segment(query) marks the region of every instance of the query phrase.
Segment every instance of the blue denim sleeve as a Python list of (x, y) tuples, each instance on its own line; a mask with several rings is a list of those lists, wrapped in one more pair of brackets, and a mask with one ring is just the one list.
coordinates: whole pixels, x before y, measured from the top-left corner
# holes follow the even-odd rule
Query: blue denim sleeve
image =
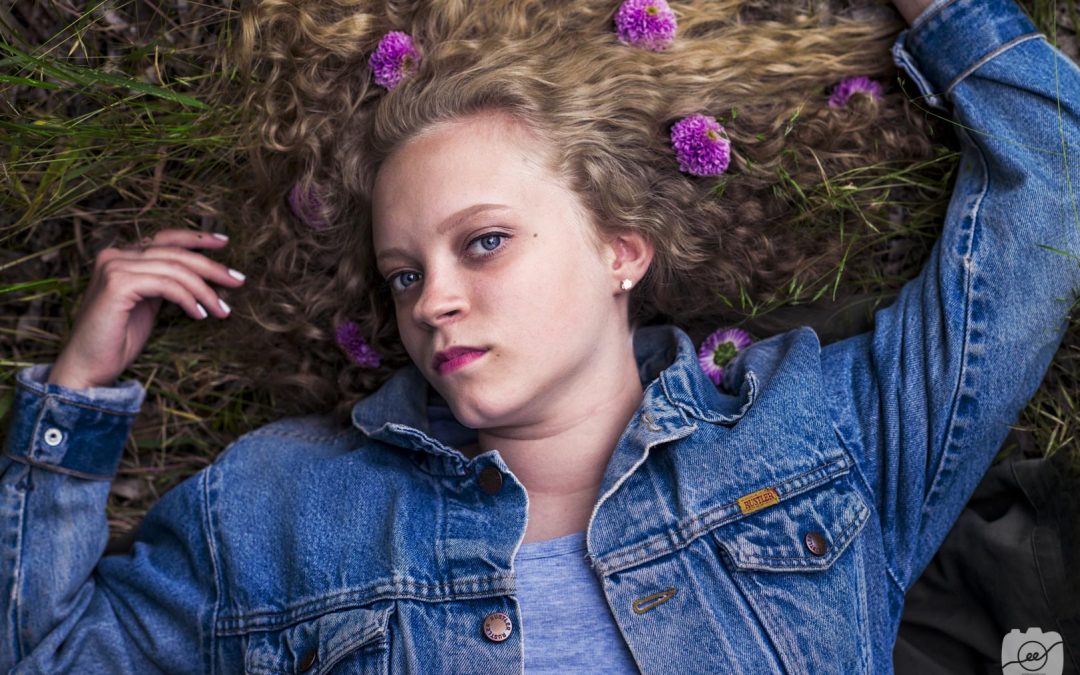
[(0, 672), (89, 673), (206, 672), (215, 601), (213, 570), (206, 532), (205, 474), (194, 477), (167, 492), (145, 518), (132, 553), (102, 557), (109, 536), (105, 505), (127, 436), (146, 394), (140, 382), (129, 380), (112, 387), (73, 389), (46, 383), (51, 366), (40, 364), (18, 371), (13, 415), (0, 464), (0, 505), (3, 549), (0, 553)]
[(874, 330), (823, 347), (822, 366), (838, 437), (850, 451), (880, 517), (887, 568), (900, 592), (906, 592), (936, 552), (1022, 411), (1037, 390), (1062, 339), (1080, 281), (1076, 256), (1080, 251), (1080, 226), (1069, 158), (1080, 143), (1080, 69), (1045, 39), (1013, 0), (937, 0), (896, 38), (892, 52), (896, 63), (910, 74), (928, 106), (951, 112), (962, 151), (942, 233), (922, 271), (902, 288), (894, 304), (875, 313)]

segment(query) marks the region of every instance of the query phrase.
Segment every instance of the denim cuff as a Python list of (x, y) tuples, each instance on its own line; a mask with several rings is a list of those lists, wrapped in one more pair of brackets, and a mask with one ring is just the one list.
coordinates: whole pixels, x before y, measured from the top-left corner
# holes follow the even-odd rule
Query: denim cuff
[(54, 471), (88, 479), (109, 480), (116, 475), (125, 442), (145, 397), (145, 388), (136, 380), (127, 380), (112, 387), (96, 387), (77, 389), (46, 383), (53, 364), (38, 364), (20, 370), (16, 377), (16, 389), (10, 428), (5, 441), (5, 452), (10, 458)]
[(898, 35), (891, 49), (895, 63), (908, 72), (930, 106), (945, 110), (944, 98), (949, 98), (952, 88), (979, 65), (1024, 36), (1041, 33), (1014, 0), (935, 0), (912, 21), (912, 26)]

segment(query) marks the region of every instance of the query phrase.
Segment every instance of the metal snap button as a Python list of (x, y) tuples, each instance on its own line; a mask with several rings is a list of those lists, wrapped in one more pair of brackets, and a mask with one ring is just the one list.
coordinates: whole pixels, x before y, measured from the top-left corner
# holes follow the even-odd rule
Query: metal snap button
[(817, 556), (823, 556), (827, 551), (828, 545), (821, 532), (811, 531), (804, 536), (804, 541), (805, 545), (810, 552)]
[(500, 642), (506, 640), (510, 635), (512, 631), (512, 624), (508, 615), (502, 612), (493, 612), (485, 618), (483, 625), (483, 634), (490, 640), (494, 642)]
[(298, 666), (301, 672), (309, 670), (314, 664), (317, 658), (317, 649), (312, 649), (306, 653), (305, 653), (298, 664)]
[(60, 444), (63, 438), (63, 434), (58, 428), (49, 428), (44, 435), (44, 440), (47, 445), (52, 446), (56, 446)]
[(479, 475), (478, 480), (480, 486), (488, 495), (496, 495), (500, 490), (503, 483), (503, 477), (501, 472), (498, 468), (489, 465), (482, 470)]

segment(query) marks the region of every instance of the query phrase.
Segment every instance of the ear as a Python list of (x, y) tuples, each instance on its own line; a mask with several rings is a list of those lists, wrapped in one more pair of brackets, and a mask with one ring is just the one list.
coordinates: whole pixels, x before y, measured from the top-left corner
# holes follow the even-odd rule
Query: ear
[(644, 235), (639, 232), (631, 230), (624, 230), (619, 235), (607, 240), (605, 253), (610, 267), (610, 271), (613, 281), (613, 288), (618, 288), (621, 280), (628, 278), (636, 285), (645, 275), (654, 256), (655, 249), (651, 241)]

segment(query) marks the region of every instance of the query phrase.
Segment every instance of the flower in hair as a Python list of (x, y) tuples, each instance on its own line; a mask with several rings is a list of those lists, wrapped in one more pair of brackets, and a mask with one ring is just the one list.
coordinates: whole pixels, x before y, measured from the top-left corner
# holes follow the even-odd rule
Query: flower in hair
[(744, 330), (737, 328), (721, 328), (709, 335), (702, 343), (698, 351), (699, 364), (714, 384), (720, 385), (724, 376), (724, 367), (741, 351), (754, 342), (750, 335)]
[(677, 156), (680, 171), (699, 176), (718, 176), (725, 172), (729, 164), (730, 154), (730, 142), (722, 125), (714, 117), (696, 114), (681, 119), (672, 126), (670, 134), (671, 142)]
[(288, 195), (287, 200), (291, 212), (302, 222), (313, 229), (320, 230), (327, 227), (328, 223), (322, 214), (323, 203), (315, 189), (306, 190), (298, 183), (293, 186)]
[(615, 18), (618, 38), (620, 42), (655, 52), (663, 51), (673, 43), (677, 26), (675, 16), (665, 0), (625, 0), (618, 9)]
[(353, 321), (345, 320), (336, 327), (336, 340), (338, 344), (350, 357), (355, 363), (365, 368), (378, 368), (380, 364), (380, 357), (376, 350), (370, 346), (361, 334), (359, 326)]
[(415, 46), (412, 39), (408, 34), (401, 31), (390, 31), (382, 37), (376, 49), (370, 58), (369, 64), (374, 72), (375, 82), (389, 90), (394, 88), (406, 76), (416, 72), (420, 59), (420, 55)]
[(833, 108), (845, 107), (852, 96), (857, 93), (868, 96), (877, 102), (882, 101), (882, 86), (877, 82), (865, 76), (851, 76), (843, 79), (836, 85), (828, 101), (828, 105)]

